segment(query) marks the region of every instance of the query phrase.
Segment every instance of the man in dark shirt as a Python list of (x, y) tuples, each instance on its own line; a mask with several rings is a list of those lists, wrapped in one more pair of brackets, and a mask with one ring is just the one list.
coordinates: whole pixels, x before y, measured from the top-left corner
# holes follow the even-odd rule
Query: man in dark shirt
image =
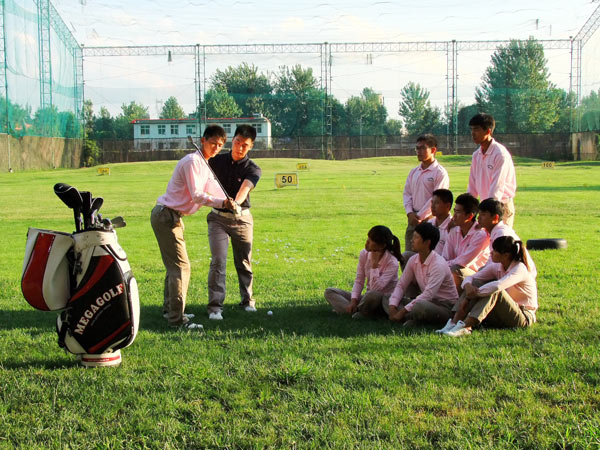
[(208, 306), (209, 320), (223, 320), (222, 312), (226, 291), (226, 266), (229, 241), (231, 239), (235, 267), (237, 272), (241, 299), (240, 306), (248, 312), (256, 312), (252, 289), (253, 279), (251, 260), (253, 233), (253, 219), (251, 214), (249, 193), (257, 184), (261, 175), (261, 170), (247, 155), (253, 146), (256, 136), (256, 131), (251, 125), (241, 125), (236, 128), (232, 143), (232, 151), (212, 159), (208, 162), (225, 189), (228, 196), (232, 197), (240, 207), (234, 215), (230, 210), (214, 208), (207, 216), (209, 243), (212, 257), (208, 277), (209, 302)]

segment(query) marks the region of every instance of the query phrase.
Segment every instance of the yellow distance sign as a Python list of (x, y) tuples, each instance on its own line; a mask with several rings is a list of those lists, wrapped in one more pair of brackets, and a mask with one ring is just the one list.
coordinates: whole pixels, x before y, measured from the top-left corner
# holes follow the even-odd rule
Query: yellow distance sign
[(309, 168), (309, 167), (308, 163), (298, 163), (296, 164), (297, 170), (308, 170)]
[(294, 172), (288, 173), (277, 173), (275, 176), (275, 185), (277, 188), (281, 188), (289, 186), (294, 186), (298, 187), (298, 174)]
[(99, 167), (97, 170), (98, 175), (110, 175), (110, 168), (106, 167)]
[(541, 166), (543, 167), (541, 168), (549, 168), (553, 169), (555, 167), (555, 163), (551, 161), (547, 162), (542, 162)]

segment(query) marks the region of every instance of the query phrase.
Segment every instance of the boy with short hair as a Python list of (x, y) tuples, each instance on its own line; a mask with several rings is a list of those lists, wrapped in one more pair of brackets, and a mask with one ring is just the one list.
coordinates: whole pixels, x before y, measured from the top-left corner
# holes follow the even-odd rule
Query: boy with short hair
[[(459, 297), (449, 268), (443, 257), (436, 253), (434, 249), (439, 239), (439, 231), (432, 223), (424, 222), (416, 226), (413, 235), (413, 248), (417, 253), (410, 258), (405, 267), (401, 277), (389, 299), (384, 299), (383, 306), (392, 321), (399, 322), (407, 321), (437, 323), (446, 323), (448, 319), (452, 317), (452, 309)], [(417, 284), (421, 293), (414, 298), (406, 298), (405, 293), (411, 284)]]
[(476, 226), (476, 214), (479, 203), (477, 199), (470, 194), (466, 193), (458, 196), (455, 201), (454, 214), (452, 220), (455, 226), (449, 232), (443, 254), (452, 272), (458, 287), (464, 277), (476, 272), (479, 268), (484, 266), (489, 257), (489, 238), (486, 231)]
[(412, 169), (407, 177), (403, 194), (403, 201), (405, 209), (407, 215), (408, 223), (405, 234), (405, 251), (412, 251), (411, 245), (412, 235), (416, 226), (420, 223), (428, 219), (431, 215), (431, 201), (433, 190), (449, 187), (449, 179), (447, 171), (439, 164), (435, 157), (437, 149), (437, 139), (431, 134), (426, 134), (417, 137), (415, 150), (420, 163), (416, 168)]
[(489, 114), (479, 113), (470, 120), (469, 124), (473, 141), (480, 147), (473, 153), (467, 192), (481, 199), (494, 198), (504, 204), (506, 211), (504, 222), (512, 228), (514, 221), (515, 210), (513, 201), (517, 188), (515, 170), (512, 158), (506, 147), (496, 141), (492, 136), (495, 125), (495, 119)]
[(434, 250), (439, 254), (443, 256), (443, 251), (447, 238), (451, 222), (452, 216), (450, 212), (452, 208), (453, 200), (453, 195), (451, 191), (447, 189), (438, 189), (433, 191), (431, 204), (432, 218), (427, 221), (437, 227), (440, 232), (440, 239)]

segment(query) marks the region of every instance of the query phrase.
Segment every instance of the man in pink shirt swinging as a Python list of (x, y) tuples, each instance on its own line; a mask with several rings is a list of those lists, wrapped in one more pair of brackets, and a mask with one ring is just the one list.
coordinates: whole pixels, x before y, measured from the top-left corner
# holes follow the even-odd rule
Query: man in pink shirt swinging
[(480, 147), (473, 153), (467, 192), (480, 199), (494, 198), (504, 204), (506, 210), (504, 221), (509, 227), (513, 227), (515, 211), (513, 200), (517, 189), (515, 170), (512, 158), (506, 147), (494, 140), (492, 134), (495, 127), (495, 121), (492, 115), (479, 113), (470, 120), (469, 124), (473, 141)]
[(207, 164), (207, 160), (219, 153), (226, 140), (226, 133), (222, 127), (215, 125), (207, 126), (201, 140), (202, 149), (187, 155), (178, 162), (168, 183), (166, 193), (159, 197), (151, 215), (151, 224), (158, 243), (162, 259), (166, 269), (164, 288), (163, 313), (169, 325), (190, 328), (202, 328), (201, 325), (190, 322), (193, 315), (184, 314), (187, 293), (191, 271), (184, 238), (184, 225), (181, 217), (194, 214), (203, 205), (234, 210), (235, 206), (232, 200), (226, 196), (216, 182)]
[[(446, 323), (453, 315), (452, 309), (458, 299), (458, 294), (449, 268), (445, 259), (433, 250), (439, 239), (439, 231), (432, 223), (422, 222), (415, 227), (412, 240), (413, 248), (417, 253), (410, 258), (405, 267), (401, 277), (388, 301), (383, 301), (383, 306), (392, 321), (410, 324), (417, 322), (440, 324)], [(417, 284), (421, 293), (414, 298), (408, 298), (404, 296), (411, 284)]]
[(449, 177), (447, 172), (438, 162), (435, 158), (435, 154), (437, 150), (437, 139), (431, 134), (425, 134), (417, 138), (415, 150), (420, 164), (409, 172), (405, 185), (403, 195), (403, 201), (405, 209), (407, 215), (408, 223), (405, 234), (405, 251), (414, 251), (411, 247), (412, 235), (416, 226), (431, 217), (431, 204), (432, 194), (434, 190), (449, 187)]

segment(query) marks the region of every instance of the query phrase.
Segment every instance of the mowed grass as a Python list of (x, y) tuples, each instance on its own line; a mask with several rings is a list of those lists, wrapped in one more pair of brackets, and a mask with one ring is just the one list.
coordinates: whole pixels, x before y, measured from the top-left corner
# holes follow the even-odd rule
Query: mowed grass
[[(264, 177), (251, 195), (255, 222), (254, 272), (258, 312), (250, 315), (238, 309), (239, 294), (232, 260), (228, 267), (225, 321), (209, 322), (206, 316), (206, 277), (210, 258), (206, 233), (206, 209), (185, 220), (187, 249), (193, 265), (187, 312), (195, 312), (205, 331), (169, 329), (161, 315), (164, 270), (149, 222), (149, 213), (172, 173), (175, 161), (111, 165), (111, 176), (98, 176), (95, 169), (0, 173), (0, 448), (403, 448), (505, 449), (598, 448), (600, 444), (600, 319), (598, 277), (600, 269), (600, 165), (596, 163), (560, 163), (553, 169), (542, 169), (540, 161), (517, 159), (516, 230), (522, 238), (566, 238), (569, 249), (532, 253), (538, 268), (539, 304), (538, 323), (526, 330), (483, 330), (459, 340), (434, 335), (433, 328), (407, 329), (385, 321), (358, 321), (334, 315), (322, 297), (325, 287), (352, 288), (358, 254), (372, 225), (386, 224), (402, 239), (406, 223), (401, 194), (408, 171), (417, 164), (415, 158), (399, 157), (346, 161), (309, 161), (310, 171), (299, 172), (300, 188), (274, 189), (274, 174), (295, 170), (297, 160), (260, 159)], [(73, 231), (72, 214), (51, 191), (55, 182), (65, 182), (104, 198), (104, 216), (124, 215), (128, 225), (119, 231), (119, 241), (127, 253), (141, 290), (141, 328), (134, 345), (122, 351), (123, 363), (119, 368), (83, 369), (56, 345), (55, 314), (36, 311), (21, 297), (20, 279), (27, 227)], [(442, 156), (455, 195), (466, 191), (470, 157)]]

